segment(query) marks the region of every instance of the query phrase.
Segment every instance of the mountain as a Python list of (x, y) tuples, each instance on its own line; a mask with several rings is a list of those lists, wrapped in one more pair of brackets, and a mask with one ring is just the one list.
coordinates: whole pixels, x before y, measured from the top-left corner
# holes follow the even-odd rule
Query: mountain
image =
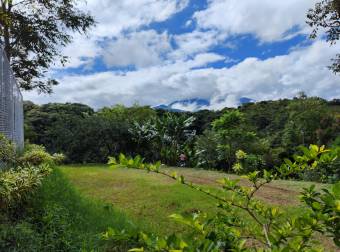
[(240, 105), (250, 103), (252, 103), (257, 102), (253, 99), (245, 97), (242, 97), (239, 99)]
[(210, 102), (208, 100), (199, 98), (193, 98), (191, 99), (187, 99), (175, 101), (167, 105), (163, 104), (159, 105), (154, 107), (154, 109), (160, 109), (175, 112), (197, 111), (200, 110), (204, 109), (204, 107), (206, 107), (210, 106)]
[[(159, 109), (174, 112), (184, 112), (189, 111), (193, 112), (205, 109), (209, 109), (210, 104), (211, 105), (210, 101), (205, 99), (199, 98), (193, 98), (191, 99), (187, 99), (175, 101), (167, 105), (163, 104), (153, 107), (155, 109)], [(245, 97), (241, 97), (239, 100), (239, 105), (255, 102), (255, 100)]]

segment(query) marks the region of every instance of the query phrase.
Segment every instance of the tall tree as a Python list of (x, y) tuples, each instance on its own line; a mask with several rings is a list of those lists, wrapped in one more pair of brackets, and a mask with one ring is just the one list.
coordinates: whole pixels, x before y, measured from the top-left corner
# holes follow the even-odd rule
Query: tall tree
[(0, 43), (4, 49), (9, 60), (20, 87), (25, 90), (37, 89), (42, 92), (50, 93), (53, 86), (58, 84), (55, 79), (47, 78), (46, 74), (49, 68), (56, 62), (63, 64), (67, 61), (67, 57), (62, 55), (61, 49), (72, 41), (72, 32), (86, 33), (90, 27), (95, 24), (93, 17), (82, 11), (77, 6), (78, 0), (0, 0)]
[(250, 130), (250, 126), (246, 124), (244, 114), (236, 110), (231, 110), (224, 113), (220, 118), (213, 121), (212, 124), (212, 129), (216, 132), (218, 141), (218, 146), (219, 156), (220, 160), (226, 160), (227, 165), (229, 170), (231, 169), (233, 164), (235, 160), (235, 155), (236, 151), (240, 149), (253, 152), (254, 146), (258, 140), (256, 134)]
[[(309, 10), (307, 14), (307, 22), (313, 29), (310, 37), (314, 39), (317, 37), (320, 30), (321, 29), (325, 30), (326, 34), (326, 40), (332, 45), (336, 44), (340, 37), (340, 0), (323, 0), (320, 2), (316, 3), (315, 7)], [(337, 54), (333, 60), (333, 64), (329, 68), (335, 73), (340, 73), (340, 54)]]

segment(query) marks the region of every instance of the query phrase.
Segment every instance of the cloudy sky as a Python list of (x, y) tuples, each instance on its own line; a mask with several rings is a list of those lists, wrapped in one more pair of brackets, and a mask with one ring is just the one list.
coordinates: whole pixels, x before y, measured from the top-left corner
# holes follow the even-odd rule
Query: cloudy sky
[(61, 82), (52, 95), (40, 95), (35, 92), (25, 93), (24, 97), (37, 103), (58, 102), (77, 102), (84, 103), (96, 108), (118, 104), (131, 105), (135, 103), (150, 105), (166, 104), (178, 100), (196, 98), (206, 99), (211, 102), (209, 109), (219, 109), (224, 107), (237, 105), (241, 97), (247, 97), (258, 101), (270, 99), (291, 98), (300, 91), (304, 91), (310, 96), (320, 96), (327, 99), (340, 98), (340, 76), (333, 75), (327, 68), (332, 57), (339, 52), (340, 46), (336, 45), (331, 47), (320, 39), (312, 41), (308, 39), (309, 29), (305, 22), (306, 11), (314, 5), (315, 0), (288, 0), (282, 1), (262, 0), (99, 0), (88, 0), (86, 5), (80, 1), (80, 8), (90, 11), (98, 23), (86, 36), (75, 36), (74, 42), (64, 49), (64, 54), (69, 56), (70, 60), (65, 67), (55, 67), (50, 73)]

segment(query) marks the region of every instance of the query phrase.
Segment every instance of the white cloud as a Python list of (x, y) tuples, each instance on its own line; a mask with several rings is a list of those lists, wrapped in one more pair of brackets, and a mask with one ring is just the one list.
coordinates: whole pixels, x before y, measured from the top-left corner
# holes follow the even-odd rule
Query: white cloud
[(37, 96), (31, 92), (24, 95), (25, 99), (40, 103), (44, 103), (53, 101), (58, 102), (81, 102), (97, 108), (99, 107), (112, 105), (118, 103), (130, 105), (137, 101), (141, 104), (156, 104), (165, 103), (176, 97), (183, 99), (191, 95), (208, 98), (213, 94), (213, 89), (202, 92), (201, 85), (195, 86), (198, 84), (207, 85), (207, 78), (203, 75), (195, 76), (201, 70), (191, 71), (192, 68), (203, 67), (210, 63), (225, 59), (217, 54), (207, 53), (198, 55), (193, 59), (185, 61), (178, 61), (162, 66), (155, 66), (125, 73), (113, 72), (105, 72), (87, 75), (66, 76), (60, 79), (60, 85), (56, 86), (54, 90), (55, 92), (52, 96), (44, 95)]
[[(99, 55), (100, 51), (100, 47), (97, 44), (97, 42), (94, 37), (90, 37), (78, 34), (74, 36), (74, 38), (73, 43), (70, 44), (66, 47), (62, 49), (62, 54), (67, 56), (68, 57), (68, 61), (65, 65), (66, 68), (74, 68), (91, 64), (94, 58)], [(57, 69), (61, 69), (65, 66), (63, 66), (58, 63), (56, 66)]]
[(207, 51), (208, 49), (222, 41), (224, 39), (220, 37), (220, 34), (215, 31), (204, 31), (206, 32), (196, 30), (195, 31), (174, 36), (174, 39), (178, 48), (178, 49), (173, 52), (171, 56), (175, 58), (185, 58), (186, 56)]
[[(101, 50), (97, 42), (106, 39), (111, 39), (114, 37), (121, 37), (123, 31), (135, 32), (141, 27), (149, 24), (153, 22), (159, 22), (164, 21), (176, 13), (188, 6), (189, 0), (88, 0), (86, 1), (79, 1), (79, 6), (83, 11), (88, 12), (93, 15), (97, 23), (89, 32), (87, 37), (75, 35), (74, 42), (63, 49), (63, 54), (69, 56), (69, 61), (66, 65), (66, 67), (78, 67), (91, 64), (94, 58), (100, 55)], [(56, 68), (61, 68), (61, 66), (57, 64)]]
[(36, 102), (43, 103), (50, 101), (65, 102), (81, 102), (96, 107), (108, 106), (118, 103), (130, 105), (137, 101), (141, 104), (156, 105), (188, 98), (201, 98), (211, 100), (211, 109), (219, 109), (226, 106), (236, 106), (240, 97), (247, 97), (257, 100), (274, 99), (292, 97), (299, 91), (306, 91), (309, 96), (319, 96), (330, 99), (340, 97), (340, 86), (339, 76), (333, 75), (326, 66), (330, 63), (330, 59), (339, 51), (340, 45), (330, 47), (326, 42), (316, 41), (313, 45), (303, 48), (298, 48), (288, 54), (263, 60), (255, 58), (249, 58), (230, 68), (217, 69), (211, 68), (201, 68), (212, 62), (224, 60), (222, 56), (215, 54), (199, 54), (193, 59), (185, 61), (181, 60), (163, 65), (149, 67), (125, 73), (107, 72), (84, 76), (66, 76), (60, 79), (61, 84), (55, 88), (55, 93), (51, 97), (45, 96), (37, 96), (31, 93), (25, 95), (25, 99), (31, 99)]
[(93, 30), (93, 34), (100, 37), (106, 37), (117, 36), (122, 30), (135, 30), (143, 25), (147, 25), (153, 22), (158, 22), (166, 20), (174, 14), (184, 9), (189, 4), (189, 0), (87, 0), (87, 4), (82, 7), (83, 9), (91, 12), (95, 17), (98, 23), (97, 27)]
[(125, 66), (134, 65), (137, 67), (144, 67), (151, 66), (156, 64), (160, 64), (164, 58), (163, 56), (167, 53), (172, 49), (168, 35), (165, 33), (159, 34), (153, 30), (147, 30), (149, 31), (144, 31), (132, 33), (118, 37), (118, 39), (114, 41), (110, 41), (103, 49), (102, 54), (104, 61), (108, 66)]
[[(308, 30), (305, 23), (307, 10), (313, 7), (316, 0), (287, 0), (283, 1), (269, 0), (209, 0), (208, 8), (197, 12), (193, 15), (197, 22), (198, 27), (202, 29), (214, 29), (228, 36), (244, 34), (250, 34), (254, 35), (263, 42), (269, 42), (286, 39), (300, 33), (306, 33)], [(294, 31), (291, 30), (294, 26)]]
[(173, 109), (181, 110), (184, 111), (188, 111), (193, 112), (199, 110), (202, 106), (196, 102), (194, 102), (192, 103), (185, 104), (177, 103), (174, 104), (170, 107)]
[(214, 97), (213, 108), (223, 108), (226, 104), (235, 103), (235, 98), (245, 97), (249, 97), (256, 100), (266, 100), (293, 97), (299, 91), (306, 91), (309, 96), (318, 96), (330, 99), (335, 98), (340, 96), (340, 87), (339, 76), (333, 75), (326, 66), (330, 63), (329, 59), (339, 50), (340, 46), (330, 47), (326, 42), (318, 41), (311, 46), (306, 48), (300, 48), (287, 55), (274, 57), (264, 60), (260, 60), (256, 58), (249, 58), (231, 68), (221, 70), (217, 73), (219, 77), (216, 84), (219, 94)]

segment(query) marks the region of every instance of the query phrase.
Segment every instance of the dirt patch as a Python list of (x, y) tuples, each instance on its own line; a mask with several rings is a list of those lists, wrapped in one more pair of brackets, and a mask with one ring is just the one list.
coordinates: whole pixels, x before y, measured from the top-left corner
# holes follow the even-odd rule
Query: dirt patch
[[(300, 203), (298, 197), (299, 193), (293, 189), (285, 188), (280, 187), (272, 184), (267, 185), (263, 186), (263, 188), (257, 192), (255, 196), (259, 199), (271, 204), (278, 205), (292, 206)], [(208, 186), (221, 187), (217, 180), (229, 176), (234, 180), (235, 176), (230, 176), (226, 174), (222, 174), (216, 173), (211, 172), (211, 174), (200, 174), (200, 171), (189, 171), (183, 170), (179, 171), (176, 169), (179, 174), (185, 176), (186, 180), (199, 185), (204, 185)], [(249, 182), (244, 179), (240, 179), (240, 185), (245, 186), (252, 186)], [(167, 171), (173, 171), (171, 169)]]
[(298, 196), (300, 194), (295, 191), (281, 188), (270, 185), (266, 185), (260, 190), (255, 194), (258, 198), (275, 205), (296, 205), (299, 203)]

